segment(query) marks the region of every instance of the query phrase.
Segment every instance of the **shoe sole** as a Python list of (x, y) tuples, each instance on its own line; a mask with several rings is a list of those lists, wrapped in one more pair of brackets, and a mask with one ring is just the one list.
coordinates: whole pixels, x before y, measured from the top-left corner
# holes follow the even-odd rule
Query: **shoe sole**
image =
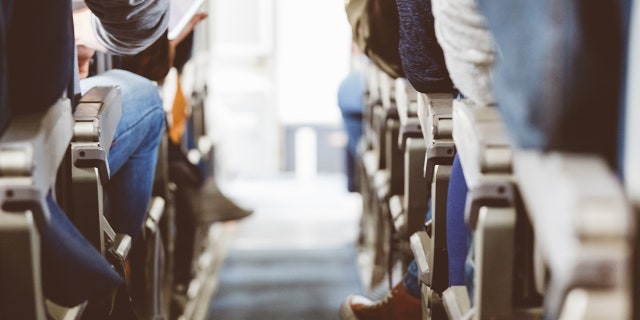
[(357, 316), (354, 314), (350, 306), (349, 301), (351, 301), (351, 297), (348, 297), (342, 304), (340, 308), (339, 319), (340, 320), (358, 320)]

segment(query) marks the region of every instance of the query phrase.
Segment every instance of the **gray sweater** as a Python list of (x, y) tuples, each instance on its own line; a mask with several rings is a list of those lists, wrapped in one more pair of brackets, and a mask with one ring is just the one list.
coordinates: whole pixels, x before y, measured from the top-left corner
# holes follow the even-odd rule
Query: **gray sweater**
[(132, 55), (141, 51), (150, 45), (162, 35), (167, 28), (169, 20), (169, 0), (84, 0), (94, 16), (92, 22), (97, 37), (101, 44), (111, 53), (123, 55)]

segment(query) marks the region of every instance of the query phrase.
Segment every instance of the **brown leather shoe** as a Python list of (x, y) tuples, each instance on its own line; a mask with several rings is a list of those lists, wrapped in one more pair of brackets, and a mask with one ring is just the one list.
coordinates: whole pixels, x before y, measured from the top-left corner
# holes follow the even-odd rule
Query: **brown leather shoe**
[(400, 283), (389, 292), (385, 298), (377, 302), (371, 300), (365, 297), (354, 295), (349, 296), (342, 304), (340, 312), (340, 320), (420, 320), (422, 316), (421, 305), (421, 301), (407, 293), (402, 284)]

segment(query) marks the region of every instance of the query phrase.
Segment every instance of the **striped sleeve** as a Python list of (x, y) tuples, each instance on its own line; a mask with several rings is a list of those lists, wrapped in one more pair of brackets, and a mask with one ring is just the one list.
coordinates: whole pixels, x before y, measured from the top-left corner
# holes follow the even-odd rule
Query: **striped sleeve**
[(111, 53), (122, 55), (133, 55), (145, 49), (161, 36), (167, 28), (169, 19), (169, 0), (84, 0), (93, 14), (92, 21), (93, 28), (99, 42)]

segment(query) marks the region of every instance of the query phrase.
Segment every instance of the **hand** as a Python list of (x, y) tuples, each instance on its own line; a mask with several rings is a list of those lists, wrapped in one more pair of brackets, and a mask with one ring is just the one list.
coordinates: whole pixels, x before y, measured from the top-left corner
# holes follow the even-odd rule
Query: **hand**
[(78, 62), (79, 72), (79, 76), (81, 80), (87, 77), (89, 73), (89, 67), (91, 59), (95, 53), (95, 49), (93, 49), (83, 45), (77, 45)]
[(195, 28), (201, 21), (208, 17), (209, 14), (200, 12), (195, 14), (188, 23), (178, 36), (174, 39), (169, 41), (169, 59), (172, 67), (175, 56), (176, 48)]
[(203, 20), (209, 16), (207, 15), (209, 14), (200, 12), (201, 13), (196, 13), (178, 36), (174, 39), (170, 41), (170, 43), (173, 47), (174, 48), (181, 42), (194, 30), (198, 23), (199, 23)]

